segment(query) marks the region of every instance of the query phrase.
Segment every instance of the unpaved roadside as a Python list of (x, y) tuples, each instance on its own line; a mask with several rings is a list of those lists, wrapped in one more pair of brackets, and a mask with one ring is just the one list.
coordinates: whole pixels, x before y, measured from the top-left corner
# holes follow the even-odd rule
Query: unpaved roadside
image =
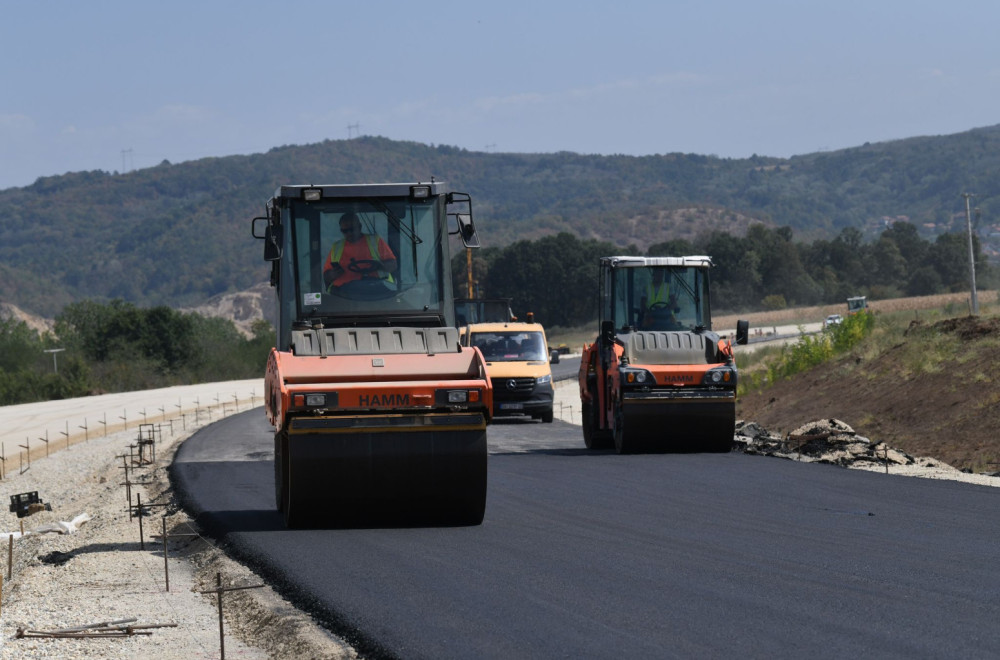
[[(93, 435), (67, 448), (49, 445), (49, 457), (32, 455), (30, 470), (7, 446), (7, 476), (0, 484), (0, 498), (9, 503), (11, 495), (33, 491), (53, 508), (19, 520), (13, 513), (6, 514), (0, 541), (6, 546), (13, 531), (11, 578), (7, 572), (7, 546), (3, 548), (3, 597), (0, 618), (0, 658), (220, 658), (220, 631), (216, 595), (200, 593), (214, 588), (219, 575), (224, 586), (255, 586), (264, 582), (197, 534), (197, 529), (175, 503), (169, 490), (166, 469), (182, 439), (223, 415), (221, 401), (227, 401), (225, 415), (248, 410), (252, 406), (250, 392), (255, 387), (256, 406), (260, 404), (261, 381), (250, 381), (137, 393), (123, 405), (152, 408), (156, 401), (199, 400), (199, 411), (171, 427), (159, 421), (155, 461), (128, 470), (132, 500), (150, 504), (140, 538), (139, 517), (130, 519), (123, 465), (141, 462), (134, 454), (138, 427)], [(228, 592), (224, 597), (224, 638), (226, 658), (356, 658), (354, 651), (266, 587)], [(46, 425), (51, 429), (66, 425), (59, 417), (85, 409), (91, 417), (104, 406), (121, 407), (123, 398), (110, 401), (98, 397), (32, 406), (21, 414), (11, 406), (0, 411), (21, 434)], [(19, 630), (47, 631), (131, 618), (140, 626), (154, 626), (131, 636), (80, 639), (19, 637)], [(89, 514), (90, 518), (71, 534), (29, 533), (34, 530)], [(165, 525), (168, 535), (165, 567), (161, 531)], [(21, 522), (29, 534), (20, 537)]]

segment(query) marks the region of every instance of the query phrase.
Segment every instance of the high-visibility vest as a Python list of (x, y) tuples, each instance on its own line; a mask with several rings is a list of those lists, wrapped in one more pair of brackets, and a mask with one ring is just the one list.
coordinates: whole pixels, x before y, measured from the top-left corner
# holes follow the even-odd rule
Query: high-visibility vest
[[(377, 261), (381, 261), (378, 249), (378, 236), (371, 234), (364, 235), (367, 242), (371, 258)], [(338, 263), (344, 251), (346, 240), (341, 240), (334, 243), (333, 247), (331, 248), (330, 263)], [(380, 270), (379, 273), (384, 275), (384, 279), (390, 283), (394, 283), (394, 279), (390, 273)]]
[(665, 281), (657, 288), (651, 281), (647, 288), (647, 292), (646, 303), (647, 307), (651, 307), (657, 303), (663, 303), (665, 304), (669, 302), (669, 285)]

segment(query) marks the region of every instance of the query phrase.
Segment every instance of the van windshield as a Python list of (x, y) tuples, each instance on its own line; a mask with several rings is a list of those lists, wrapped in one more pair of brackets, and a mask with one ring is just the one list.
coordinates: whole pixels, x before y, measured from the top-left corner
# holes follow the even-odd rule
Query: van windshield
[(496, 332), (474, 332), (471, 336), (471, 343), (482, 351), (485, 359), (492, 362), (503, 361), (547, 361), (547, 349), (541, 332), (537, 331), (518, 332), (510, 331), (498, 331)]

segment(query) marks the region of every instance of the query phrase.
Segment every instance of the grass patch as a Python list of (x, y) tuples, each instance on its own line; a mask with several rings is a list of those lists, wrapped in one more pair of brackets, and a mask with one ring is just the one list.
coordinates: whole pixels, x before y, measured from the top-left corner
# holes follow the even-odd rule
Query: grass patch
[[(871, 313), (861, 313), (846, 317), (840, 325), (832, 326), (817, 335), (803, 335), (796, 343), (773, 349), (764, 349), (744, 354), (745, 360), (737, 360), (737, 366), (741, 371), (739, 394), (761, 389), (767, 385), (805, 371), (830, 360), (836, 355), (849, 351), (869, 335), (875, 326), (875, 315)], [(745, 361), (745, 368), (741, 368), (740, 361)]]

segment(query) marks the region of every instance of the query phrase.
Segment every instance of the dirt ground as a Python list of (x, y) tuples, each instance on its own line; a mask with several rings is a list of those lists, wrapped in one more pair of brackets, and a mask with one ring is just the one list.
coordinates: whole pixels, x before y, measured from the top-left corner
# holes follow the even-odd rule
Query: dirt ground
[[(989, 474), (1000, 472), (1000, 387), (994, 368), (1000, 361), (1000, 319), (969, 316), (930, 323), (914, 321), (896, 344), (873, 356), (857, 351), (755, 393), (743, 395), (738, 402), (737, 418), (755, 421), (773, 434), (786, 435), (806, 422), (833, 417), (842, 420), (873, 442), (884, 442), (911, 455), (934, 457), (955, 467)], [(944, 365), (927, 358), (923, 367), (914, 365), (921, 352), (944, 355)]]

